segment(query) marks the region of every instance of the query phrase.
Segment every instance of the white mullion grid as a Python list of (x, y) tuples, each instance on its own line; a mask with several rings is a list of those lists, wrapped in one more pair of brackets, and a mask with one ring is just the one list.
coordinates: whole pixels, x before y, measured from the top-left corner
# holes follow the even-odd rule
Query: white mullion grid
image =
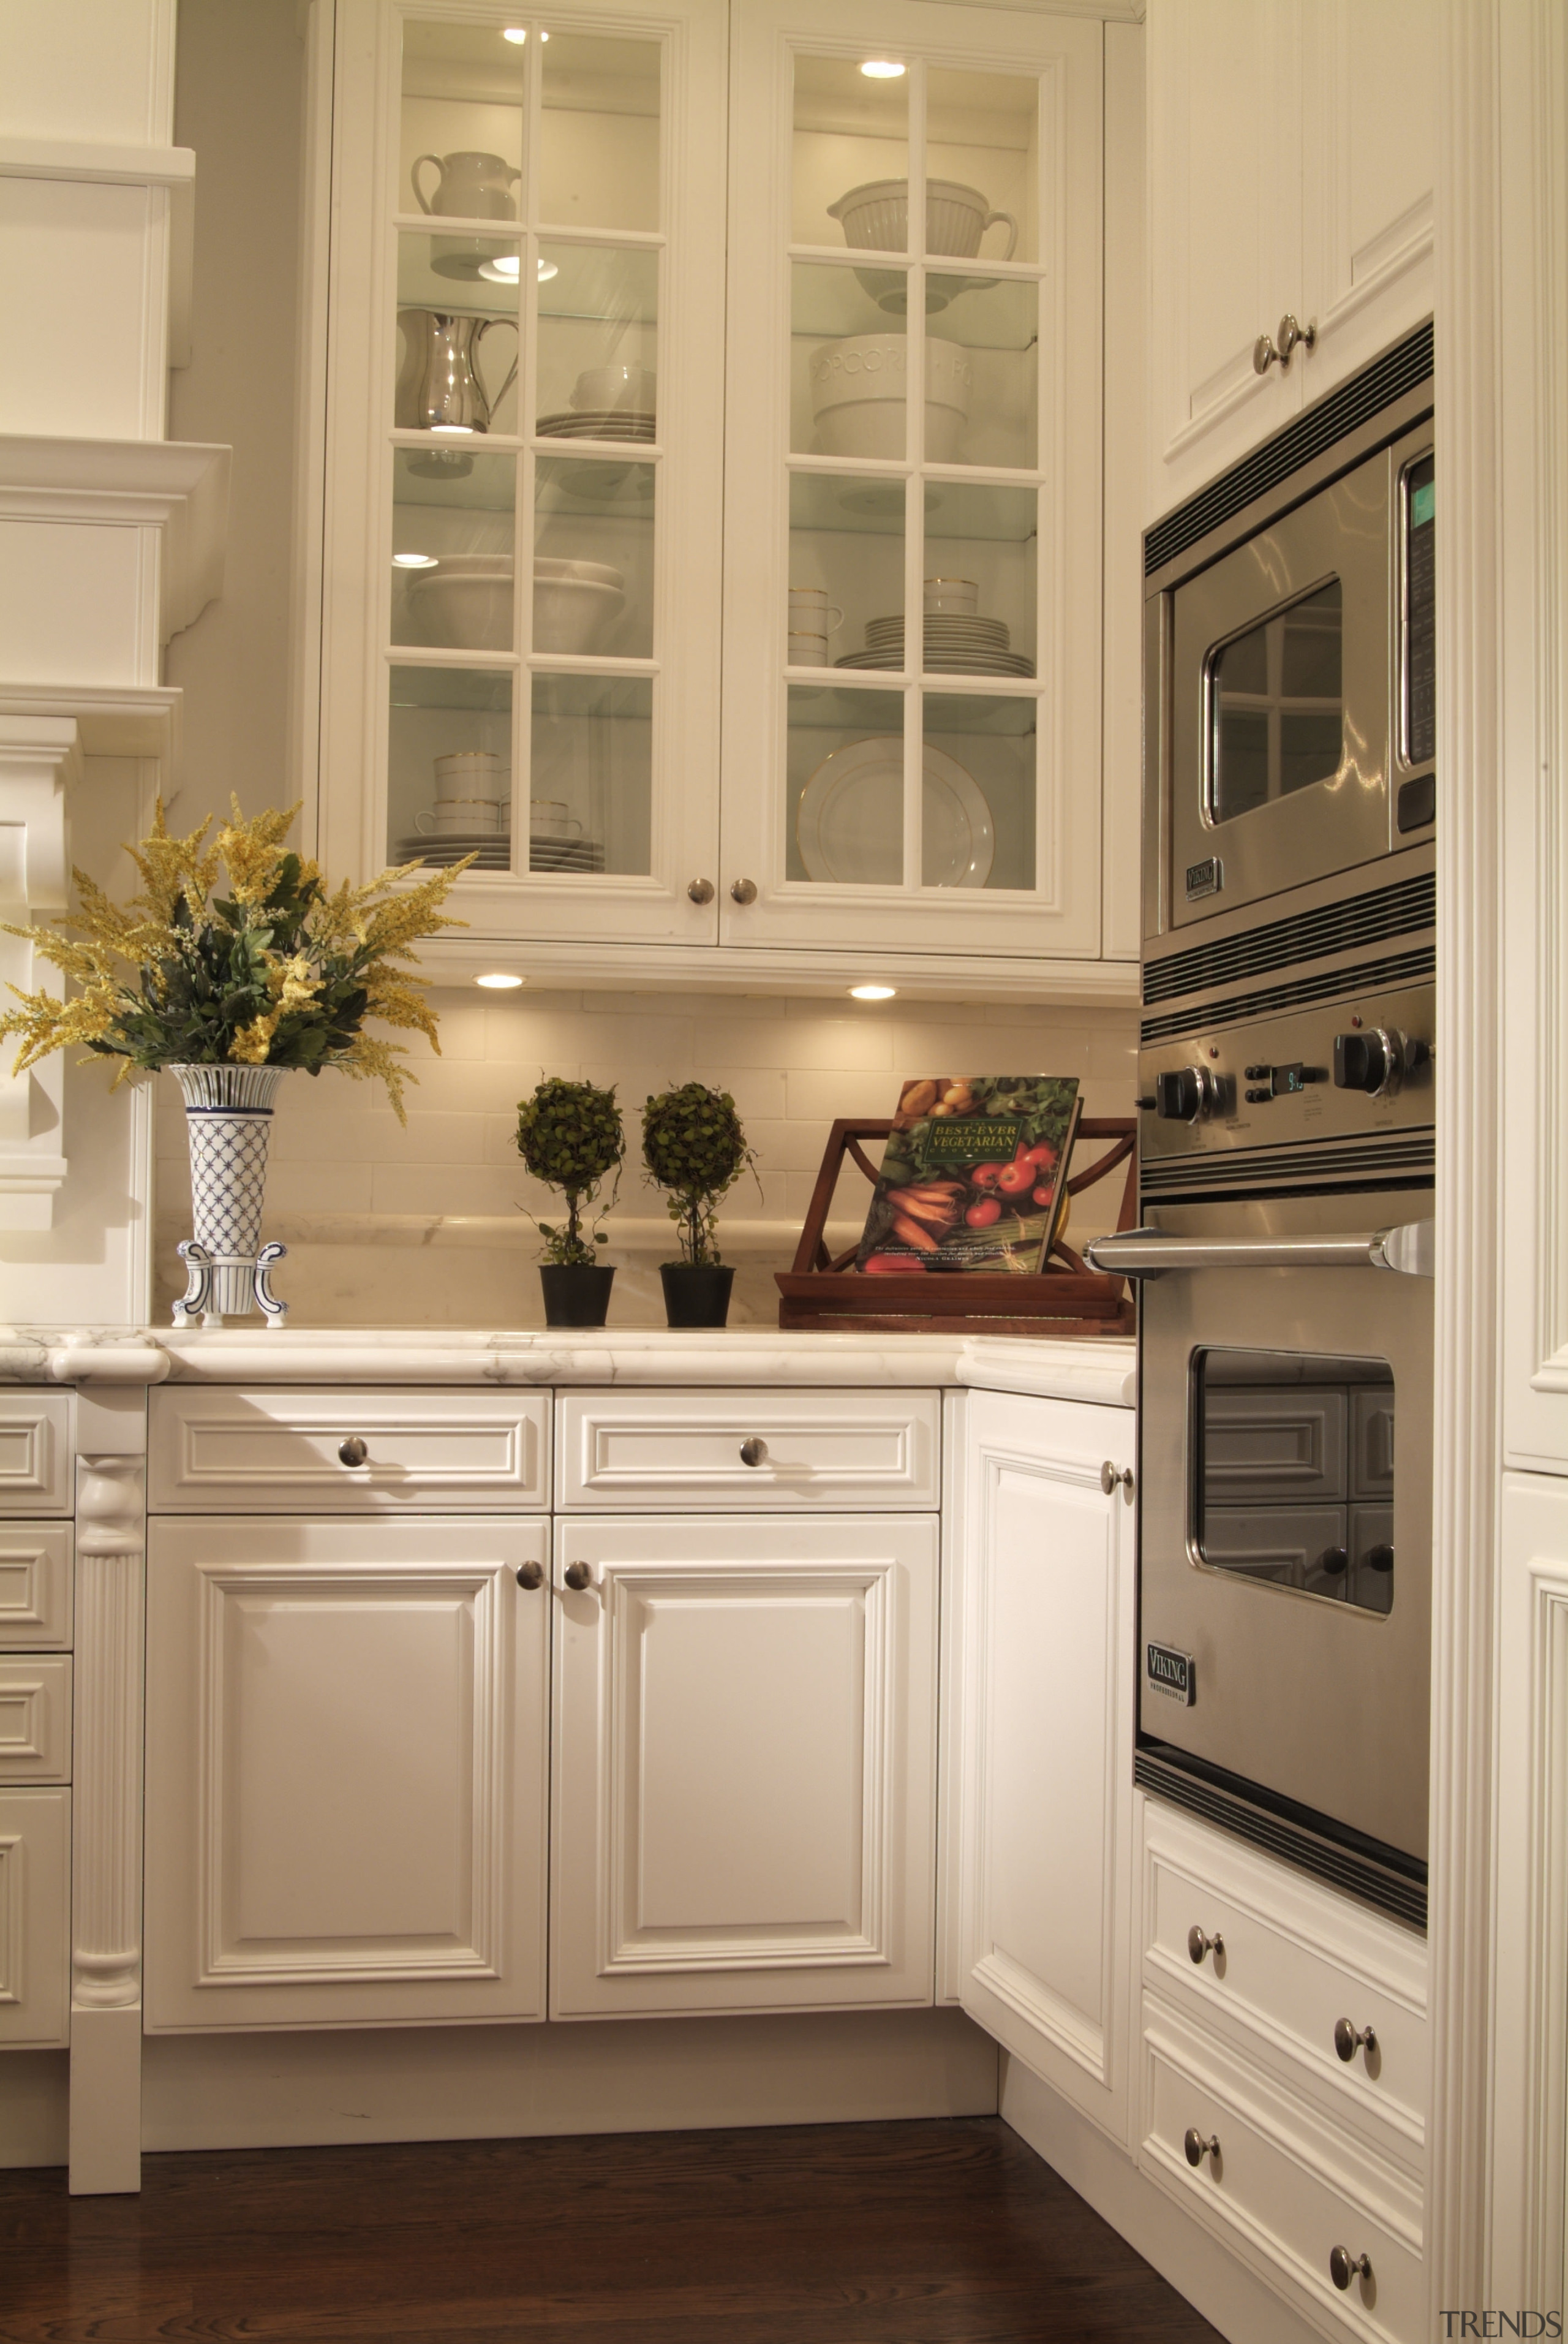
[(519, 249), (517, 491), (515, 499), (515, 580), (514, 642), (521, 658), (514, 686), (511, 834), (513, 868), (520, 854), (523, 874), (530, 868), (533, 567), (537, 463), (531, 448), (538, 419), (538, 165), (540, 136), (542, 44), (538, 19), (529, 18), (524, 57), (523, 126), (523, 175), (519, 184), (519, 213), (525, 227)]
[[(1061, 614), (1060, 596), (1062, 469), (1066, 454), (1061, 443), (1062, 401), (1052, 395), (1048, 375), (1060, 376), (1061, 364), (1063, 268), (1060, 244), (1062, 219), (1060, 180), (1062, 161), (1061, 86), (1060, 71), (1054, 68), (1037, 78), (1037, 152), (1040, 159), (1036, 177), (1038, 281), (1036, 294), (1036, 460), (1038, 465), (1036, 627), (1034, 892), (1060, 908), (1062, 872), (1063, 743), (1060, 732), (1065, 694), (1060, 690)], [(1049, 369), (1044, 325), (1046, 283), (1051, 293)], [(1050, 727), (1049, 759), (1046, 753), (1047, 724)], [(1101, 597), (1105, 591), (1101, 553)]]
[(903, 773), (903, 892), (911, 898), (920, 895), (923, 872), (923, 696), (920, 680), (923, 662), (924, 480), (926, 404), (925, 264), (926, 226), (926, 65), (922, 56), (912, 59), (910, 75), (908, 127), (909, 154), (907, 347), (906, 354), (907, 450), (912, 469), (906, 492), (904, 662), (906, 675)]

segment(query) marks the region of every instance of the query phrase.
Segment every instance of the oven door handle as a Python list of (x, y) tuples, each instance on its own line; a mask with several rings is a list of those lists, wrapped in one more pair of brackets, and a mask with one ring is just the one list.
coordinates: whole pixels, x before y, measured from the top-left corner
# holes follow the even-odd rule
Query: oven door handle
[(1435, 1274), (1434, 1221), (1429, 1219), (1358, 1234), (1222, 1239), (1188, 1238), (1156, 1230), (1138, 1230), (1095, 1238), (1084, 1246), (1084, 1259), (1096, 1270), (1133, 1278), (1155, 1278), (1166, 1272), (1257, 1268), (1365, 1268), (1429, 1278)]

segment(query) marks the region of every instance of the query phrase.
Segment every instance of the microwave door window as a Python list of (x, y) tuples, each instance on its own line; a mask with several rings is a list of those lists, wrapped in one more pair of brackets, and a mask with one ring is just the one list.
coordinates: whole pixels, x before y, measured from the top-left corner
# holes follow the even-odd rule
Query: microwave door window
[(1387, 1614), (1393, 1603), (1393, 1377), (1383, 1360), (1208, 1349), (1194, 1362), (1191, 1528), (1195, 1561), (1269, 1586)]
[(1342, 591), (1337, 577), (1211, 652), (1207, 663), (1208, 722), (1205, 809), (1210, 823), (1222, 823), (1339, 773), (1343, 758)]

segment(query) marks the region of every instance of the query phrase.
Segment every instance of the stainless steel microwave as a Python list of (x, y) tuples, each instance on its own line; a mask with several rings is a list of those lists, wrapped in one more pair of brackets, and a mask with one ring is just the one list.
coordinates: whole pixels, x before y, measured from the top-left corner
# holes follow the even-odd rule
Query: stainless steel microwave
[[(1394, 855), (1432, 838), (1435, 758), (1433, 437), (1431, 376), (1211, 527), (1198, 500), (1185, 536), (1146, 577), (1145, 943), (1192, 929), (1204, 921)], [(1163, 551), (1158, 528), (1148, 540), (1156, 558)]]

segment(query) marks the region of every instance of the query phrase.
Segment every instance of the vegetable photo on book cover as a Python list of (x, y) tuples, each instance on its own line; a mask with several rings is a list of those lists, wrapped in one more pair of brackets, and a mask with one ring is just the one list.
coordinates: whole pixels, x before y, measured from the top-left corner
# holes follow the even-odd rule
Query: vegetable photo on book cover
[(1080, 1110), (1078, 1078), (1036, 1075), (910, 1079), (903, 1085), (857, 1258), (857, 1269), (873, 1275), (974, 1270), (1029, 1275), (1042, 1270), (1065, 1201), (1066, 1169)]

